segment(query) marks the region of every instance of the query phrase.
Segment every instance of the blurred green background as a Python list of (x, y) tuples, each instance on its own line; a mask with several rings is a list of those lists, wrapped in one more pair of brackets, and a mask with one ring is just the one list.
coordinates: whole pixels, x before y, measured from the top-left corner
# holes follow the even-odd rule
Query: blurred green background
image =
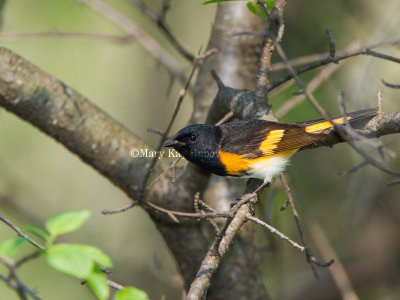
[[(156, 228), (139, 207), (114, 216), (102, 216), (101, 210), (121, 207), (129, 202), (125, 195), (60, 145), (8, 112), (0, 109), (0, 198), (1, 212), (18, 225), (32, 224), (40, 227), (49, 216), (62, 211), (89, 208), (93, 215), (82, 229), (65, 237), (68, 241), (88, 243), (99, 247), (109, 254), (115, 263), (112, 279), (122, 284), (133, 285), (146, 291), (152, 299), (159, 299), (163, 294), (168, 299), (179, 299), (181, 295), (181, 282), (170, 254)], [(155, 147), (158, 139), (156, 135), (146, 132), (147, 128), (165, 128), (173, 111), (180, 88), (179, 82), (174, 82), (169, 92), (169, 73), (136, 42), (124, 45), (110, 42), (76, 39), (46, 38), (35, 39), (21, 38), (16, 40), (0, 39), (1, 45), (11, 49), (81, 93), (141, 137), (145, 143)], [(397, 232), (400, 208), (399, 186), (387, 188), (384, 184), (393, 178), (369, 166), (352, 175), (338, 178), (334, 174), (349, 169), (363, 160), (345, 144), (330, 148), (299, 152), (292, 161), (289, 172), (296, 189), (304, 200), (298, 205), (305, 221), (309, 213), (320, 223), (337, 253), (349, 269), (362, 259), (369, 262), (386, 254), (388, 240), (400, 248), (400, 236)], [(400, 36), (399, 2), (394, 0), (374, 1), (353, 0), (349, 1), (309, 0), (288, 2), (285, 20), (286, 24), (283, 44), (290, 58), (327, 51), (329, 47), (325, 29), (330, 28), (334, 33), (338, 51), (354, 40), (359, 40), (361, 45), (367, 45)], [(2, 33), (61, 31), (124, 35), (123, 30), (86, 6), (72, 0), (10, 0), (5, 3), (2, 14)], [(396, 64), (363, 56), (345, 62), (333, 76), (316, 91), (315, 96), (330, 113), (338, 113), (337, 96), (340, 89), (344, 91), (349, 110), (375, 106), (377, 89), (382, 87), (385, 112), (400, 111), (399, 92), (382, 86), (381, 78), (399, 84), (400, 67)], [(321, 282), (313, 281), (312, 273), (303, 256), (279, 240), (270, 238), (268, 233), (259, 232), (260, 247), (268, 246), (271, 251), (262, 252), (261, 261), (268, 289), (275, 300), (300, 297), (306, 287), (317, 288), (331, 278), (327, 270), (320, 270)], [(173, 0), (167, 21), (176, 37), (193, 53), (207, 45), (216, 5), (201, 5), (201, 1)], [(78, 281), (49, 269), (42, 258), (28, 264), (19, 270), (20, 279), (37, 290), (43, 299), (95, 299)], [(389, 279), (377, 272), (374, 285), (363, 283), (355, 287), (362, 299), (396, 299), (400, 297), (399, 272), (387, 272)], [(142, 26), (169, 51), (182, 65), (183, 69), (189, 71), (190, 67), (173, 49), (154, 25), (126, 0), (105, 1)], [(266, 216), (274, 226), (298, 240), (296, 228), (289, 211), (279, 212), (284, 195), (280, 191)], [(305, 102), (285, 117), (283, 121), (300, 121), (319, 117), (310, 105)], [(172, 132), (187, 124), (192, 108), (192, 100), (189, 95), (185, 100)], [(276, 108), (291, 96), (289, 92), (299, 90), (294, 86), (270, 99)], [(381, 139), (385, 146), (397, 153), (400, 147), (397, 136), (389, 136)], [(0, 281), (0, 299), (19, 299)], [(14, 236), (14, 232), (0, 223), (0, 240)], [(161, 9), (161, 0), (149, 0), (145, 3), (157, 12)], [(398, 45), (381, 51), (399, 57), (400, 50)], [(400, 168), (400, 160), (396, 158), (387, 162), (393, 168)], [(301, 77), (306, 81), (316, 75), (316, 71)], [(396, 264), (398, 257), (391, 257)], [(1, 265), (0, 272), (6, 271)]]

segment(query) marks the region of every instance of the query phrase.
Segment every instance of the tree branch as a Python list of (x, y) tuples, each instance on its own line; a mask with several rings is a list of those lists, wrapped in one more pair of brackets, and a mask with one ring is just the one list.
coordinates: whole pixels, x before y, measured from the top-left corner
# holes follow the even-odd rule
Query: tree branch
[[(350, 51), (342, 52), (336, 56), (332, 56), (328, 54), (328, 57), (301, 67), (295, 70), (295, 74), (298, 75), (313, 69), (333, 62), (336, 63), (344, 59), (359, 55), (368, 55), (373, 56), (392, 61), (399, 63), (399, 59), (389, 56), (378, 53), (371, 50), (381, 47), (391, 45), (396, 45), (400, 43), (400, 38), (384, 41), (364, 47)], [(294, 78), (292, 71), (286, 75), (274, 81), (268, 86), (268, 90), (270, 91), (287, 81)]]
[(75, 0), (90, 6), (94, 10), (100, 13), (119, 26), (129, 34), (133, 36), (154, 58), (162, 63), (171, 74), (182, 82), (185, 82), (185, 76), (180, 65), (172, 55), (171, 55), (154, 39), (143, 29), (132, 20), (128, 18), (117, 10), (100, 0)]
[[(239, 230), (250, 214), (250, 207), (247, 205), (241, 205), (237, 204), (237, 207), (232, 207), (231, 211), (234, 211), (234, 215), (228, 219), (223, 230), (216, 238), (213, 244), (210, 248), (200, 267), (200, 268), (195, 278), (190, 287), (187, 297), (188, 300), (195, 300), (202, 299), (211, 283), (211, 279), (218, 268), (222, 259)], [(252, 205), (257, 202), (258, 196), (253, 194), (253, 192), (259, 185), (259, 180), (249, 180), (248, 186), (243, 196), (239, 201), (247, 200)]]
[(187, 60), (192, 61), (194, 60), (195, 56), (186, 49), (175, 37), (168, 28), (164, 21), (163, 17), (156, 14), (151, 10), (148, 8), (146, 4), (139, 0), (130, 0), (130, 2), (140, 9), (144, 15), (148, 17), (152, 22), (158, 26), (165, 35), (172, 45), (176, 48), (179, 53), (187, 59)]

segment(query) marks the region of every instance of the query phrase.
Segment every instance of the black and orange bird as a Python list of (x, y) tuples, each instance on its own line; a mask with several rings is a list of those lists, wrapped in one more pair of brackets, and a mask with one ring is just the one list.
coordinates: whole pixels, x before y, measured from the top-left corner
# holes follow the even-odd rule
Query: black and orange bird
[(366, 109), (350, 113), (344, 116), (332, 118), (332, 122), (324, 120), (318, 120), (296, 123), (282, 123), (260, 120), (236, 121), (219, 125), (197, 124), (188, 126), (182, 129), (168, 142), (163, 146), (172, 147), (189, 161), (217, 175), (250, 178), (256, 178), (264, 180), (264, 186), (285, 169), (291, 155), (301, 148), (326, 139), (330, 134), (336, 132), (333, 124), (350, 124), (353, 128), (357, 128), (366, 123), (377, 114), (377, 109)]

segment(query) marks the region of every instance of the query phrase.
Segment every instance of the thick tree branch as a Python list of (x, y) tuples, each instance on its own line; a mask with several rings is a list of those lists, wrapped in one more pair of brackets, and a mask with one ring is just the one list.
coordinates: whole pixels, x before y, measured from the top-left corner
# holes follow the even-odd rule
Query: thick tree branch
[[(210, 74), (212, 70), (216, 71), (222, 79), (226, 85), (255, 90), (255, 81), (254, 75), (257, 70), (257, 64), (262, 44), (262, 36), (257, 37), (241, 36), (235, 36), (235, 34), (245, 31), (260, 31), (266, 28), (260, 19), (249, 12), (243, 3), (233, 2), (218, 4), (217, 12), (213, 26), (208, 49), (214, 48), (218, 49), (218, 53), (209, 59), (201, 66), (199, 75), (195, 85), (194, 94), (195, 97), (194, 110), (190, 123), (205, 123), (208, 113), (213, 114), (213, 108), (210, 110), (217, 88)], [(213, 124), (220, 120), (229, 110), (229, 109), (220, 115), (208, 118), (208, 122)]]
[[(130, 153), (132, 148), (142, 148), (144, 143), (122, 125), (86, 99), (60, 81), (42, 71), (19, 56), (4, 48), (0, 48), (0, 105), (27, 121), (58, 141), (128, 194), (130, 198), (135, 199), (145, 171), (151, 160), (144, 158), (131, 158)], [(185, 227), (172, 224), (169, 218), (156, 212), (148, 206), (144, 205), (157, 225), (175, 257), (186, 281), (190, 283), (196, 271), (196, 257), (198, 265), (208, 243), (201, 230), (200, 224), (194, 222)], [(150, 199), (154, 202), (162, 202), (163, 207), (170, 209), (191, 210), (191, 202), (195, 193), (204, 189), (209, 175), (203, 172), (187, 168), (186, 173), (189, 179), (192, 174), (196, 174), (196, 180), (188, 184), (183, 179), (173, 185), (166, 179), (161, 179), (152, 189), (147, 191), (144, 199)], [(155, 170), (161, 173), (161, 162)]]
[(139, 148), (142, 144), (138, 138), (96, 106), (60, 81), (42, 71), (22, 58), (5, 48), (0, 48), (0, 105), (36, 126), (41, 130), (63, 144), (71, 151), (133, 197), (134, 193), (134, 186), (140, 177), (135, 174), (138, 168), (147, 162), (143, 159), (133, 159), (129, 154), (131, 148)]

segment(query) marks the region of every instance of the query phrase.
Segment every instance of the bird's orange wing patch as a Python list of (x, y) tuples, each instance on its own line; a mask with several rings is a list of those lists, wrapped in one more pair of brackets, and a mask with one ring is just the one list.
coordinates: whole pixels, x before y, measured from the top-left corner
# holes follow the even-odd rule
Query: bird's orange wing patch
[(278, 147), (279, 142), (281, 141), (284, 134), (285, 129), (280, 129), (278, 130), (274, 130), (270, 131), (265, 139), (260, 145), (259, 149), (263, 152), (263, 156), (269, 156), (273, 154), (274, 154), (274, 150)]
[[(324, 130), (329, 129), (333, 127), (332, 123), (327, 121), (322, 121), (322, 122), (311, 125), (305, 127), (305, 131), (309, 133), (315, 133), (320, 132)], [(344, 116), (340, 118), (337, 118), (332, 120), (333, 123), (338, 124), (344, 124), (345, 122)], [(348, 121), (351, 117), (346, 117)]]

